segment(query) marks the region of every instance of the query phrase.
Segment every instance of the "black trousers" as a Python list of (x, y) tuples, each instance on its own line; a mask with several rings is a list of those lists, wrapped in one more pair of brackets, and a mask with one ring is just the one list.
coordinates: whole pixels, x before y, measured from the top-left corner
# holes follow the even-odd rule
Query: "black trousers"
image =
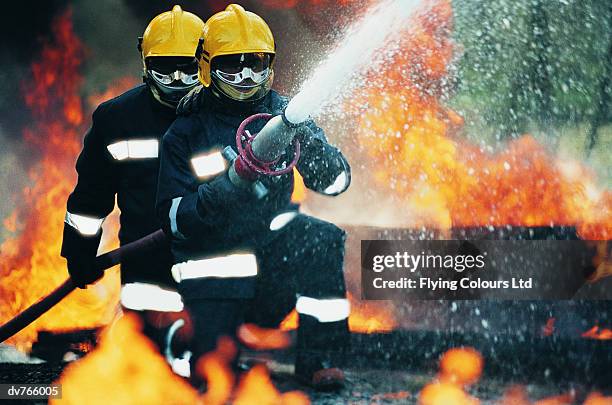
[[(269, 238), (264, 238), (268, 241), (255, 248), (258, 266), (254, 297), (249, 299), (221, 298), (216, 292), (214, 298), (185, 298), (185, 304), (194, 324), (194, 359), (214, 349), (218, 338), (223, 335), (234, 336), (237, 327), (244, 322), (254, 323), (263, 327), (276, 328), (283, 318), (294, 308), (298, 297), (303, 296), (317, 299), (336, 298), (344, 298), (346, 293), (343, 271), (345, 232), (335, 225), (306, 215), (298, 214), (288, 223)], [(301, 314), (297, 347), (298, 351), (341, 351), (348, 343), (348, 320), (320, 323), (316, 318)]]

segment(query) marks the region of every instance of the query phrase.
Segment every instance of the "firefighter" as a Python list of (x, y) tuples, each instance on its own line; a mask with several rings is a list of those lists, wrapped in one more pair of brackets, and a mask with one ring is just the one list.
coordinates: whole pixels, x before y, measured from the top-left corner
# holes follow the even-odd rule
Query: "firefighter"
[[(75, 189), (68, 198), (61, 253), (66, 258), (69, 275), (81, 289), (99, 279), (104, 272), (93, 267), (101, 238), (103, 220), (114, 209), (115, 199), (121, 212), (119, 238), (122, 245), (143, 237), (160, 228), (155, 211), (155, 198), (158, 170), (158, 145), (161, 138), (175, 118), (175, 109), (178, 101), (198, 83), (195, 53), (205, 23), (197, 16), (176, 6), (172, 10), (156, 16), (148, 25), (138, 44), (142, 59), (144, 83), (98, 106), (93, 114), (91, 127), (84, 137), (84, 145), (76, 164), (78, 179)], [(169, 246), (147, 256), (123, 263), (121, 267), (122, 303), (129, 308), (142, 309), (164, 302), (176, 309), (181, 306), (180, 297), (174, 290), (175, 297), (159, 287), (176, 287), (170, 273), (172, 262)], [(146, 282), (154, 285), (141, 285)]]
[[(285, 315), (295, 308), (299, 315), (299, 325), (295, 373), (300, 379), (320, 390), (340, 388), (344, 382), (343, 371), (334, 365), (334, 356), (347, 346), (349, 305), (346, 296), (343, 272), (345, 232), (333, 224), (298, 213), (290, 201), (294, 181), (293, 173), (259, 179), (268, 191), (263, 198), (234, 185), (228, 176), (228, 161), (223, 159), (221, 151), (228, 146), (235, 148), (236, 131), (243, 120), (256, 113), (282, 114), (288, 100), (271, 89), (274, 73), (275, 43), (270, 29), (261, 17), (232, 3), (223, 11), (212, 16), (205, 25), (203, 46), (199, 51), (199, 78), (202, 84), (181, 101), (178, 118), (164, 136), (161, 147), (157, 207), (163, 229), (172, 237), (173, 275), (179, 283), (179, 291), (194, 323), (194, 358), (214, 349), (219, 335), (233, 336), (240, 322), (253, 322), (265, 327), (277, 327)], [(350, 183), (350, 167), (339, 150), (328, 143), (322, 129), (310, 121), (297, 128), (302, 153), (296, 166), (308, 188), (327, 195), (336, 195), (344, 191)], [(293, 158), (293, 151), (289, 150), (276, 165), (280, 167)], [(262, 128), (262, 122), (248, 126), (252, 134)]]

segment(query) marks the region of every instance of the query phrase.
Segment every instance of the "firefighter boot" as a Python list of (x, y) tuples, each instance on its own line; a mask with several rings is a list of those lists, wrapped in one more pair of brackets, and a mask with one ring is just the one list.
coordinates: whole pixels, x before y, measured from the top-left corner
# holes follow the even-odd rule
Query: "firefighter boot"
[(345, 383), (344, 373), (338, 365), (338, 360), (349, 343), (348, 324), (346, 319), (334, 322), (320, 322), (315, 318), (300, 313), (300, 325), (298, 331), (298, 341), (295, 365), (295, 375), (297, 379), (318, 391), (336, 391), (342, 389)]

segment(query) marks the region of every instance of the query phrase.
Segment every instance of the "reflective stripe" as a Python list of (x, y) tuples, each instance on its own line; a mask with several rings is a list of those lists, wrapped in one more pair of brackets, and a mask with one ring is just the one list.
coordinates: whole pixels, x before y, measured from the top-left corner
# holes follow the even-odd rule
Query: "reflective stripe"
[(164, 289), (155, 284), (139, 283), (130, 283), (122, 286), (121, 291), (121, 303), (123, 307), (133, 310), (150, 310), (164, 312), (179, 312), (183, 310), (183, 303), (180, 294), (174, 291)]
[(171, 208), (169, 214), (171, 229), (172, 234), (176, 237), (183, 239), (185, 239), (184, 235), (179, 232), (177, 224), (177, 218), (176, 218), (180, 202), (182, 199), (182, 197), (177, 197), (172, 200)]
[(179, 282), (183, 280), (214, 277), (221, 278), (232, 278), (251, 277), (257, 275), (257, 263), (255, 255), (251, 254), (233, 254), (233, 255), (197, 260), (192, 260), (176, 264), (172, 268), (173, 277)]
[(191, 159), (191, 163), (193, 167), (195, 173), (198, 177), (203, 178), (207, 178), (223, 172), (227, 169), (227, 162), (222, 155), (220, 151), (216, 151), (205, 155), (196, 156)]
[(136, 159), (151, 158), (158, 158), (158, 139), (136, 140), (132, 140), (124, 140), (116, 142), (107, 146), (107, 149), (114, 159), (121, 161), (130, 158)]
[(271, 222), (269, 227), (271, 231), (276, 231), (281, 229), (294, 219), (298, 212), (292, 211), (288, 212), (282, 213), (273, 218)]
[(180, 318), (173, 323), (168, 330), (165, 341), (165, 347), (164, 351), (166, 360), (171, 366), (173, 371), (177, 374), (186, 378), (190, 377), (190, 361), (192, 353), (189, 351), (184, 352), (182, 357), (178, 358), (174, 357), (172, 347), (173, 339), (178, 330), (184, 327), (185, 323), (184, 319)]
[(96, 235), (99, 231), (104, 220), (104, 218), (97, 218), (89, 217), (77, 214), (73, 214), (67, 211), (65, 217), (65, 222), (76, 230), (83, 235), (91, 236)]
[(338, 194), (345, 190), (348, 186), (348, 180), (347, 176), (346, 171), (342, 171), (336, 178), (333, 184), (327, 187), (322, 193), (330, 195)]
[(321, 322), (333, 322), (345, 319), (350, 315), (350, 302), (346, 299), (317, 299), (304, 296), (300, 296), (297, 301), (295, 309), (298, 313), (312, 316), (316, 318)]

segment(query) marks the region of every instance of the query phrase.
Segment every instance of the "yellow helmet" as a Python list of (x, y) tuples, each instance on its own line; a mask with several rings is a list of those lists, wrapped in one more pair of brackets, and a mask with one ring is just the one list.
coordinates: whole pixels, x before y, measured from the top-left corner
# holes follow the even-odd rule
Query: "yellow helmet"
[(148, 57), (157, 56), (175, 56), (194, 57), (195, 53), (204, 28), (204, 22), (197, 16), (191, 13), (183, 11), (180, 6), (175, 5), (171, 11), (162, 13), (153, 18), (145, 30), (139, 45), (143, 61)]
[(138, 48), (141, 53), (143, 65), (143, 77), (154, 96), (159, 102), (173, 108), (185, 94), (198, 84), (196, 52), (203, 32), (204, 22), (194, 14), (183, 11), (180, 6), (175, 5), (172, 10), (158, 15), (149, 23), (143, 35), (139, 40)]
[[(206, 22), (203, 35), (204, 39), (199, 62), (199, 80), (204, 86), (209, 87), (211, 83), (211, 64), (214, 58), (219, 56), (241, 54), (270, 54), (271, 62), (275, 53), (275, 45), (272, 32), (264, 20), (255, 13), (245, 11), (241, 5), (231, 4), (223, 11), (215, 14)], [(269, 89), (273, 75), (271, 74), (267, 84)]]

